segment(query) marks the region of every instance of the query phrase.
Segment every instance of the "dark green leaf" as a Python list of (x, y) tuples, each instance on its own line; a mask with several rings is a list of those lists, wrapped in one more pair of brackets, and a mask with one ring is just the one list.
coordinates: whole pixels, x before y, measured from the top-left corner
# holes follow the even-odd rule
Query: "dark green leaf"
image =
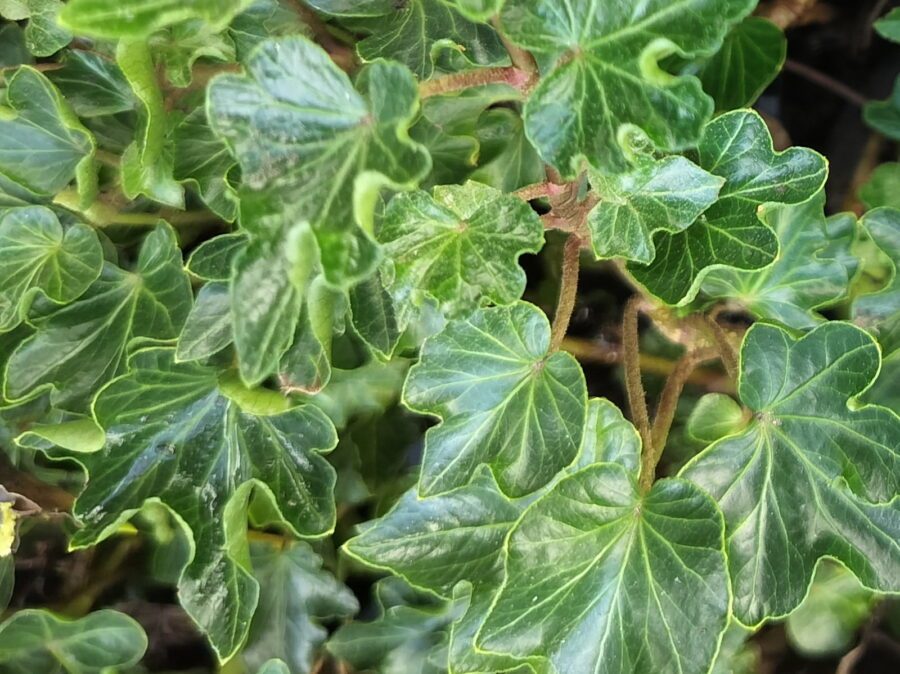
[(471, 179), (489, 185), (505, 192), (511, 192), (527, 185), (542, 182), (545, 178), (544, 167), (539, 155), (526, 135), (523, 121), (517, 113), (506, 108), (491, 108), (479, 118), (476, 133), (480, 145), (477, 170), (471, 174)]
[(867, 388), (881, 367), (878, 347), (867, 333), (847, 323), (825, 323), (797, 341), (775, 325), (755, 324), (745, 337), (741, 355), (740, 398), (755, 416), (744, 432), (720, 439), (687, 465), (681, 473), (707, 490), (718, 502), (725, 515), (735, 617), (748, 626), (791, 612), (805, 595), (818, 560), (825, 555), (840, 560), (869, 587), (893, 591), (900, 589), (900, 501), (894, 499), (900, 477), (900, 418), (890, 410), (872, 405), (850, 407), (847, 402)]
[(886, 355), (890, 355), (900, 348), (900, 280), (897, 273), (897, 267), (900, 262), (900, 211), (887, 208), (880, 208), (869, 212), (862, 218), (861, 224), (872, 240), (886, 257), (891, 271), (885, 287), (877, 292), (858, 297), (853, 304), (853, 321), (876, 335)]
[(888, 162), (879, 165), (872, 173), (869, 179), (859, 190), (859, 198), (867, 208), (889, 207), (900, 209), (900, 163)]
[(115, 114), (132, 110), (135, 106), (135, 100), (128, 82), (122, 72), (113, 60), (98, 53), (79, 50), (67, 50), (61, 60), (62, 67), (47, 73), (48, 78), (56, 86), (79, 116), (89, 118)]
[(272, 37), (302, 34), (309, 36), (311, 32), (297, 12), (293, 11), (279, 0), (257, 0), (245, 10), (236, 16), (229, 27), (228, 31), (234, 43), (238, 60), (242, 62), (248, 58), (255, 47), (266, 39)]
[(384, 358), (390, 358), (402, 334), (391, 295), (384, 287), (379, 275), (377, 274), (353, 287), (349, 293), (349, 297), (353, 326), (362, 339), (377, 353)]
[(863, 116), (868, 125), (880, 133), (894, 140), (900, 140), (900, 77), (895, 82), (893, 90), (889, 98), (883, 101), (870, 102), (865, 105), (863, 112)]
[(28, 20), (24, 33), (25, 43), (29, 52), (39, 57), (46, 57), (52, 55), (67, 45), (72, 39), (72, 35), (57, 24), (57, 17), (63, 6), (62, 0), (0, 0), (0, 16), (10, 20), (19, 21)]
[(191, 274), (206, 281), (213, 281), (226, 282), (231, 278), (232, 270), (235, 260), (246, 247), (248, 242), (245, 234), (238, 232), (229, 234), (219, 235), (205, 241), (195, 249), (189, 258), (186, 267)]
[(220, 138), (216, 136), (208, 124), (205, 110), (201, 107), (195, 110), (178, 125), (174, 132), (175, 151), (174, 179), (192, 184), (210, 209), (225, 220), (231, 222), (235, 220), (238, 210), (238, 199), (236, 191), (229, 181), (228, 174), (235, 165), (235, 161)]
[(176, 360), (182, 362), (204, 359), (216, 353), (232, 342), (231, 307), (228, 285), (217, 282), (212, 282), (203, 286), (199, 292), (190, 313), (186, 319), (177, 343)]

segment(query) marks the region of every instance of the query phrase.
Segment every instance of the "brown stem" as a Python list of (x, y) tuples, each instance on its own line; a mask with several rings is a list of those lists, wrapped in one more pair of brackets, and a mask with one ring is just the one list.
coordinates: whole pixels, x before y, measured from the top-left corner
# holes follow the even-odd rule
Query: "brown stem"
[(505, 48), (509, 54), (513, 66), (527, 74), (527, 80), (522, 89), (523, 93), (528, 93), (537, 83), (539, 79), (539, 70), (536, 62), (532, 54), (516, 45), (507, 37), (501, 23), (499, 16), (495, 16), (490, 20), (496, 31), (496, 32)]
[(685, 354), (678, 362), (666, 381), (659, 402), (650, 434), (653, 442), (650, 447), (645, 446), (641, 458), (640, 485), (642, 492), (647, 493), (654, 482), (656, 467), (662, 455), (682, 391), (691, 373), (700, 362), (715, 357), (715, 350), (707, 348)]
[(815, 69), (807, 65), (788, 59), (784, 63), (784, 69), (794, 73), (811, 81), (828, 90), (838, 96), (859, 107), (863, 107), (868, 103), (868, 99), (854, 89)]
[(563, 255), (561, 280), (557, 305), (551, 331), (550, 352), (558, 351), (568, 328), (575, 305), (577, 296), (577, 289), (579, 273), (581, 241), (577, 235), (570, 234), (565, 243)]
[(565, 188), (552, 182), (542, 182), (523, 187), (513, 193), (513, 195), (525, 201), (529, 201), (538, 198), (552, 196), (560, 194)]
[(719, 355), (730, 379), (736, 383), (739, 371), (738, 356), (736, 351), (730, 340), (728, 335), (719, 323), (711, 316), (704, 316), (703, 319), (705, 324), (709, 327), (718, 348)]
[(640, 296), (634, 295), (628, 301), (624, 310), (622, 334), (624, 351), (623, 358), (626, 391), (630, 407), (632, 420), (639, 431), (644, 447), (642, 455), (649, 453), (652, 449), (652, 438), (648, 411), (646, 401), (646, 396), (641, 379), (638, 325), (638, 317), (641, 301)]
[(421, 98), (427, 98), (432, 96), (455, 92), (488, 84), (503, 83), (523, 91), (529, 81), (530, 75), (526, 72), (514, 66), (506, 67), (480, 68), (447, 75), (419, 83), (419, 93)]

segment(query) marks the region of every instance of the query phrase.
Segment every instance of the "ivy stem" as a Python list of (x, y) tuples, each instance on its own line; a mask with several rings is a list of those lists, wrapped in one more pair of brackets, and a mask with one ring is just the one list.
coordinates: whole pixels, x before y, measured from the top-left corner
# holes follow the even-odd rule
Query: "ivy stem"
[(100, 149), (96, 149), (93, 156), (101, 163), (108, 166), (116, 168), (120, 167), (120, 157), (112, 152)]
[(537, 198), (553, 196), (561, 194), (565, 191), (565, 186), (546, 181), (545, 182), (537, 183), (525, 186), (513, 192), (513, 195), (525, 201), (530, 201)]
[(863, 107), (869, 102), (864, 96), (849, 86), (805, 64), (795, 61), (791, 59), (787, 59), (784, 64), (784, 69), (800, 76), (814, 83), (840, 97), (854, 105), (859, 107)]
[(537, 84), (539, 77), (539, 70), (536, 61), (531, 53), (515, 44), (507, 37), (501, 23), (499, 16), (495, 16), (491, 18), (491, 23), (510, 57), (512, 64), (517, 68), (528, 75), (527, 81), (523, 89), (523, 93), (528, 93)]
[(702, 321), (709, 327), (718, 348), (718, 353), (729, 377), (733, 382), (737, 382), (739, 367), (737, 354), (726, 332), (713, 316), (705, 315)]
[(651, 431), (652, 445), (642, 453), (640, 479), (640, 485), (642, 492), (646, 493), (652, 485), (655, 477), (656, 467), (663, 453), (681, 393), (693, 370), (702, 362), (718, 356), (716, 349), (706, 347), (686, 353), (677, 363), (667, 379), (660, 397)]
[[(641, 437), (643, 446), (642, 457), (647, 456), (652, 450), (652, 437), (645, 393), (642, 382), (640, 366), (640, 356), (638, 326), (638, 316), (642, 299), (637, 295), (633, 295), (626, 304), (623, 317), (622, 337), (624, 350), (623, 359), (626, 392), (632, 417)], [(641, 479), (643, 480), (644, 472), (642, 468)]]
[(482, 68), (452, 74), (425, 81), (419, 84), (420, 99), (443, 94), (456, 92), (471, 88), (490, 84), (501, 83), (509, 85), (521, 91), (525, 91), (531, 79), (531, 75), (515, 66), (502, 67)]
[(567, 237), (564, 247), (561, 278), (558, 301), (551, 331), (550, 353), (558, 351), (566, 334), (576, 302), (580, 260), (581, 241), (579, 236), (573, 233)]

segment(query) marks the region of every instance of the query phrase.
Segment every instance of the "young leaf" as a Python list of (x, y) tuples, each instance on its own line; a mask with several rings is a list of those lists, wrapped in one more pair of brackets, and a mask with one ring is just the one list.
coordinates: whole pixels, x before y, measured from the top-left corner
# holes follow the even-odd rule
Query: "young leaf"
[(435, 68), (435, 61), (441, 62), (442, 52), (459, 54), (471, 65), (498, 65), (507, 61), (508, 57), (498, 37), (491, 27), (483, 23), (473, 23), (461, 16), (450, 3), (439, 0), (406, 0), (400, 3), (375, 0), (349, 3), (345, 0), (313, 0), (309, 3), (320, 11), (339, 16), (355, 17), (348, 20), (350, 26), (368, 36), (356, 43), (357, 54), (366, 62), (385, 57), (403, 63), (421, 79), (430, 78)]
[(620, 257), (642, 263), (651, 263), (656, 254), (652, 236), (656, 231), (680, 232), (689, 226), (714, 202), (725, 180), (708, 173), (683, 157), (671, 157), (658, 161), (645, 157), (629, 172), (608, 177), (597, 171), (589, 171), (590, 184), (600, 201), (587, 216), (593, 251), (597, 258)]
[(96, 611), (76, 620), (58, 617), (49, 611), (30, 609), (16, 612), (0, 625), (0, 663), (4, 672), (11, 674), (25, 674), (67, 672), (76, 672), (80, 674), (94, 674), (135, 665), (142, 657), (147, 647), (147, 638), (139, 624), (127, 615), (111, 610)]
[(464, 315), (485, 303), (508, 304), (520, 298), (525, 288), (526, 278), (517, 261), (522, 253), (539, 251), (543, 244), (543, 225), (534, 210), (519, 198), (470, 181), (463, 186), (446, 185), (435, 188), (432, 195), (421, 191), (398, 194), (389, 203), (376, 235), (390, 261), (391, 281), (387, 286), (404, 314), (408, 314), (404, 304), (420, 305), (425, 295), (437, 300), (442, 313), (449, 317)]
[(691, 412), (687, 422), (686, 430), (688, 435), (699, 442), (710, 444), (723, 437), (741, 431), (747, 424), (749, 420), (739, 404), (728, 395), (716, 393), (709, 393), (701, 397)]
[(684, 56), (707, 55), (719, 47), (730, 26), (753, 9), (753, 0), (688, 0), (674, 4), (668, 0), (600, 4), (575, 0), (522, 0), (507, 3), (502, 12), (502, 28), (515, 43), (539, 54), (551, 66), (527, 101), (524, 112), (527, 133), (545, 161), (569, 176), (578, 171), (575, 163), (581, 155), (601, 171), (610, 173), (628, 170), (628, 162), (618, 139), (622, 128), (639, 127), (660, 150), (680, 150), (695, 145), (712, 110), (712, 103), (695, 78), (670, 76), (658, 66), (660, 60), (674, 53)]
[(729, 32), (718, 52), (712, 57), (702, 63), (698, 72), (704, 91), (714, 98), (716, 111), (725, 111), (752, 105), (780, 71), (786, 56), (787, 41), (781, 29), (770, 21), (759, 17), (748, 17)]
[(231, 307), (228, 285), (217, 282), (212, 282), (203, 286), (197, 296), (192, 309), (186, 319), (178, 340), (176, 352), (176, 361), (181, 362), (204, 359), (216, 353), (232, 342)]
[(638, 492), (635, 474), (614, 463), (592, 465), (563, 479), (526, 510), (508, 537), (504, 581), (475, 643), (484, 650), (522, 657), (547, 657), (558, 672), (672, 672), (701, 674), (708, 671), (728, 620), (730, 601), (721, 514), (707, 495), (686, 480), (668, 479), (657, 482), (648, 494)]
[(254, 0), (192, 0), (188, 3), (181, 0), (157, 0), (151, 3), (144, 0), (69, 0), (59, 18), (61, 24), (76, 33), (107, 39), (126, 38), (142, 38), (170, 25), (191, 19), (202, 19), (214, 30), (224, 29), (235, 15), (250, 4)]
[(404, 392), (404, 401), (414, 411), (439, 417), (443, 422), (427, 431), (419, 487), (420, 496), (435, 495), (469, 483), (480, 465), (489, 465), (502, 491), (513, 497), (525, 495), (543, 486), (575, 458), (582, 440), (586, 406), (586, 389), (582, 369), (570, 354), (562, 352), (549, 353), (550, 324), (539, 309), (522, 301), (510, 306), (475, 311), (468, 319), (449, 322), (442, 332), (426, 341), (419, 362), (410, 370)]
[(18, 324), (35, 296), (42, 295), (55, 303), (66, 304), (80, 296), (99, 276), (103, 263), (102, 249), (96, 235), (91, 228), (79, 223), (73, 224), (64, 230), (55, 214), (47, 208), (36, 206), (13, 210), (0, 217), (0, 248), (3, 252), (0, 280), (0, 333), (10, 330)]
[(754, 419), (742, 433), (726, 437), (709, 447), (685, 467), (681, 474), (706, 489), (719, 503), (726, 520), (730, 570), (735, 599), (734, 616), (747, 626), (791, 612), (805, 595), (818, 559), (828, 555), (841, 561), (869, 587), (889, 591), (900, 591), (900, 500), (894, 498), (900, 486), (900, 418), (890, 410), (872, 405), (850, 407), (847, 402), (867, 388), (881, 367), (878, 347), (867, 333), (846, 323), (824, 323), (797, 341), (781, 328), (758, 323), (747, 332), (741, 352), (740, 399), (754, 414)]
[(900, 211), (887, 208), (880, 208), (869, 212), (862, 218), (861, 224), (877, 247), (886, 255), (891, 271), (886, 285), (877, 292), (861, 296), (854, 301), (852, 310), (854, 322), (876, 335), (887, 357), (893, 354), (900, 346), (900, 280), (897, 273), (897, 267), (900, 262)]
[(219, 370), (194, 363), (176, 364), (172, 348), (152, 348), (139, 351), (130, 358), (128, 373), (110, 383), (96, 398), (93, 408), (96, 423), (106, 431), (106, 444), (100, 452), (76, 456), (88, 473), (88, 483), (72, 510), (84, 526), (72, 539), (73, 547), (89, 546), (108, 536), (150, 498), (157, 498), (174, 512), (191, 533), (193, 555), (178, 584), (182, 604), (209, 637), (212, 646), (223, 660), (231, 656), (245, 637), (257, 601), (258, 586), (242, 560), (241, 546), (250, 486), (259, 488), (294, 535), (321, 536), (331, 531), (336, 516), (332, 492), (336, 474), (322, 455), (336, 445), (336, 430), (321, 411), (310, 406), (290, 408), (282, 397), (246, 390)]
[(761, 206), (760, 219), (772, 228), (778, 238), (780, 250), (777, 260), (766, 268), (751, 271), (723, 268), (710, 270), (702, 284), (703, 294), (712, 298), (733, 300), (759, 318), (773, 320), (792, 328), (803, 329), (812, 327), (823, 319), (813, 310), (836, 302), (846, 295), (851, 278), (855, 272), (855, 257), (849, 267), (847, 263), (856, 232), (855, 219), (852, 215), (825, 219), (823, 211), (825, 198), (824, 191), (801, 204)]
[(731, 267), (741, 269), (759, 269), (774, 261), (778, 248), (776, 234), (756, 216), (758, 207), (768, 202), (790, 204), (803, 202), (820, 190), (827, 176), (827, 166), (823, 156), (804, 148), (791, 148), (779, 154), (773, 150), (771, 138), (762, 119), (752, 111), (737, 111), (719, 116), (706, 126), (698, 148), (698, 164), (708, 172), (726, 179), (717, 202), (704, 212), (695, 223), (680, 233), (657, 232), (652, 240), (658, 254), (649, 265), (629, 264), (629, 272), (653, 294), (669, 304), (682, 304), (693, 299), (704, 276), (714, 267)]
[(93, 160), (94, 140), (90, 133), (85, 129), (48, 79), (39, 72), (24, 65), (7, 79), (6, 103), (13, 112), (12, 116), (0, 115), (0, 173), (18, 186), (38, 195), (53, 196), (64, 188), (76, 177), (86, 199), (96, 187), (96, 178)]
[(124, 359), (126, 347), (133, 338), (173, 339), (178, 336), (191, 305), (190, 285), (182, 269), (181, 257), (173, 230), (162, 223), (143, 241), (135, 272), (125, 271), (107, 262), (99, 276), (77, 300), (63, 307), (49, 301), (37, 301), (27, 320), (37, 331), (20, 344), (11, 355), (6, 369), (5, 396), (11, 400), (23, 399), (47, 388), (52, 390), (51, 399), (58, 407), (82, 410), (86, 408), (91, 395), (103, 384), (117, 374)]
[(319, 46), (301, 37), (266, 40), (246, 62), (247, 76), (226, 75), (216, 78), (209, 87), (208, 113), (211, 126), (224, 138), (241, 165), (245, 192), (250, 192), (256, 201), (277, 204), (280, 215), (286, 222), (309, 221), (318, 239), (324, 273), (330, 282), (348, 284), (369, 274), (377, 259), (375, 245), (357, 224), (369, 225), (375, 195), (379, 187), (410, 188), (427, 173), (431, 162), (424, 148), (408, 140), (407, 131), (417, 106), (417, 88), (411, 75), (401, 66), (380, 61), (367, 68), (357, 81), (358, 92)]
[(254, 576), (261, 587), (259, 600), (241, 656), (248, 667), (252, 669), (262, 666), (271, 658), (279, 658), (287, 664), (290, 672), (307, 673), (312, 671), (316, 653), (327, 636), (327, 631), (320, 625), (320, 621), (353, 616), (360, 608), (352, 592), (327, 571), (322, 569), (322, 560), (306, 543), (297, 543), (285, 550), (278, 550), (266, 545), (251, 546), (251, 558)]

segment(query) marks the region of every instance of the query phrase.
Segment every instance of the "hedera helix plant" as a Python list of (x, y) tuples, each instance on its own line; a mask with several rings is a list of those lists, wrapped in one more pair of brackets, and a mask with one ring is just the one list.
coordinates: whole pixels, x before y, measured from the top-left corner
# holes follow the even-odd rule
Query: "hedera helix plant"
[[(784, 61), (784, 36), (745, 0), (333, 0), (285, 1), (0, 0), (3, 86), (0, 131), (0, 356), (9, 474), (44, 465), (26, 493), (4, 492), (0, 525), (8, 551), (49, 498), (72, 516), (71, 550), (134, 534), (155, 557), (150, 575), (177, 587), (178, 599), (227, 671), (308, 673), (327, 659), (355, 668), (394, 672), (702, 673), (723, 666), (745, 632), (798, 609), (823, 558), (835, 560), (872, 592), (900, 592), (900, 419), (897, 414), (899, 212), (875, 202), (864, 216), (824, 214), (825, 158), (808, 148), (775, 149), (767, 124), (750, 106)], [(147, 647), (142, 629), (121, 612), (16, 611), (0, 628), (0, 668), (10, 672), (130, 670)], [(598, 261), (633, 290), (622, 311), (620, 361), (626, 406), (592, 396), (566, 334), (580, 293), (579, 268)], [(645, 394), (646, 337), (663, 334), (679, 352), (657, 397)], [(703, 364), (724, 373), (725, 387), (678, 411), (684, 386)], [(526, 291), (525, 254), (549, 264), (552, 292)], [(52, 481), (59, 466), (79, 468), (74, 501)], [(380, 575), (363, 620), (347, 577), (357, 589)], [(670, 433), (676, 414), (687, 416), (686, 432)], [(2, 576), (8, 598), (12, 565), (5, 557)]]

